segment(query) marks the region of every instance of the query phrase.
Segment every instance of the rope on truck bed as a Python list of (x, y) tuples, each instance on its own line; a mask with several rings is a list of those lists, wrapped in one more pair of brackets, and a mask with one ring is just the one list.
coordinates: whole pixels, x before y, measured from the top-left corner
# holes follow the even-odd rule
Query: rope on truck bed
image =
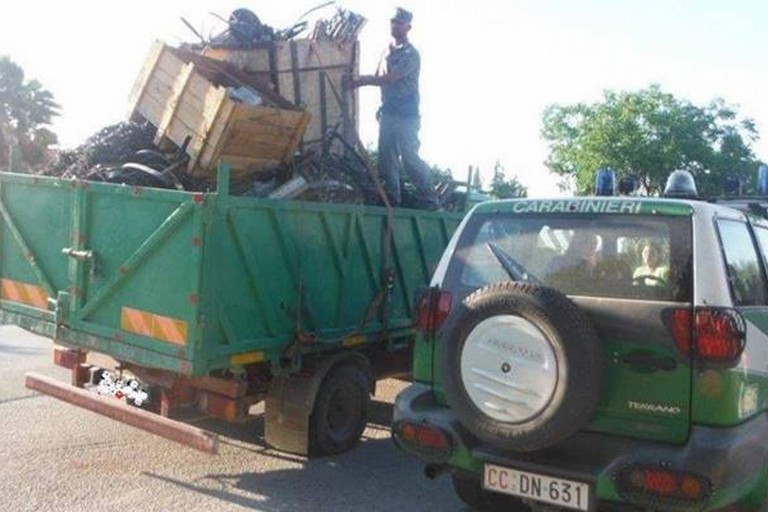
[[(387, 221), (383, 243), (384, 253), (384, 260), (382, 272), (382, 280), (379, 290), (369, 303), (364, 316), (361, 320), (355, 331), (337, 339), (318, 339), (307, 335), (301, 328), (301, 321), (297, 318), (297, 342), (301, 343), (309, 339), (326, 343), (339, 343), (350, 336), (361, 334), (366, 324), (372, 320), (378, 310), (382, 309), (383, 334), (386, 338), (388, 334), (389, 309), (388, 292), (394, 282), (395, 274), (392, 261), (394, 210), (386, 194), (376, 168), (371, 159), (355, 127), (352, 131), (357, 149), (370, 176), (374, 183), (379, 196), (387, 211)], [(333, 94), (340, 105), (345, 101), (328, 74), (322, 58), (314, 45), (311, 45), (312, 53), (318, 62), (320, 69), (331, 88)], [(345, 121), (350, 126), (355, 126), (351, 121), (345, 108), (341, 110)], [(298, 316), (300, 316), (301, 300), (301, 290), (299, 290), (299, 309)], [(292, 344), (288, 351), (296, 349)]]

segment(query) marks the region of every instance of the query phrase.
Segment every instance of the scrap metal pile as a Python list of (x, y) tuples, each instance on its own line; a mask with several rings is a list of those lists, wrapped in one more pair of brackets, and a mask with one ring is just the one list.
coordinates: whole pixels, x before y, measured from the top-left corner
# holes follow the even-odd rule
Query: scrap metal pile
[[(306, 31), (310, 24), (306, 21), (300, 21), (289, 27), (282, 29), (277, 29), (262, 22), (258, 15), (247, 9), (241, 8), (233, 11), (227, 20), (217, 15), (213, 14), (216, 18), (227, 23), (227, 29), (211, 38), (207, 39), (186, 20), (182, 20), (201, 42), (190, 46), (196, 48), (206, 47), (238, 49), (249, 49), (264, 43), (292, 40)], [(308, 38), (313, 40), (334, 41), (341, 44), (346, 44), (355, 41), (367, 21), (364, 17), (351, 11), (337, 7), (336, 12), (331, 18), (317, 20), (313, 29)], [(301, 20), (314, 11), (334, 4), (334, 2), (327, 2), (307, 11), (298, 18)]]
[[(61, 152), (58, 161), (42, 173), (47, 175), (131, 185), (192, 191), (210, 191), (215, 189), (214, 177), (192, 172), (189, 153), (190, 139), (170, 141), (151, 122), (134, 120), (106, 127), (93, 135), (77, 148)], [(321, 144), (303, 148), (281, 165), (238, 177), (231, 185), (232, 193), (246, 196), (340, 203), (383, 205), (381, 193), (376, 184), (375, 167), (369, 156), (340, 135), (337, 126), (323, 135)], [(259, 44), (291, 39), (308, 28), (304, 21), (283, 30), (277, 30), (263, 23), (256, 14), (246, 9), (237, 9), (229, 16), (227, 30), (206, 41), (195, 31), (205, 47), (215, 46), (242, 49), (247, 49)], [(333, 18), (317, 20), (309, 39), (345, 44), (354, 41), (365, 22), (363, 16), (338, 8)], [(423, 208), (413, 188), (405, 184), (402, 207)], [(446, 201), (456, 187), (452, 180), (446, 178), (438, 187)], [(202, 71), (211, 63), (193, 60), (195, 68)], [(187, 48), (202, 50), (198, 45), (183, 45)], [(230, 80), (235, 75), (221, 71)], [(240, 101), (228, 90), (228, 95), (236, 101)], [(279, 99), (293, 106), (290, 102), (274, 94)], [(189, 23), (183, 20), (190, 29), (195, 30)]]
[[(194, 191), (212, 191), (216, 185), (207, 180), (189, 175), (186, 171), (187, 156), (182, 149), (173, 154), (163, 153), (153, 142), (156, 129), (149, 123), (122, 122), (102, 129), (73, 150), (62, 151), (58, 162), (43, 173), (47, 175), (131, 185)], [(331, 132), (322, 150), (311, 150), (297, 156), (288, 167), (259, 175), (248, 183), (233, 183), (232, 193), (245, 196), (278, 199), (288, 199), (346, 204), (384, 205), (366, 160), (367, 156), (345, 142), (337, 132)], [(455, 183), (445, 178), (438, 186), (445, 207), (452, 208)], [(402, 207), (423, 208), (422, 203), (411, 186), (405, 186)], [(343, 144), (344, 150), (340, 152), (331, 151), (334, 142)]]
[(306, 24), (298, 24), (288, 29), (282, 30), (276, 30), (272, 27), (263, 23), (257, 15), (248, 9), (235, 9), (227, 21), (228, 29), (207, 41), (198, 35), (204, 44), (214, 47), (220, 47), (244, 49), (248, 49), (260, 43), (266, 43), (281, 40), (288, 40), (296, 36), (306, 28)]
[(362, 29), (366, 22), (365, 18), (353, 12), (342, 9), (338, 9), (335, 15), (330, 20), (322, 19), (317, 21), (314, 29), (311, 38), (315, 40), (329, 40), (338, 42), (344, 44), (351, 42), (357, 39), (359, 33)]
[[(153, 142), (156, 130), (150, 123), (122, 122), (102, 129), (73, 150), (61, 151), (58, 162), (45, 171), (45, 175), (159, 188), (172, 188), (191, 191), (208, 191), (214, 189), (215, 183), (188, 175), (185, 169), (188, 158), (182, 149), (172, 154), (164, 153)], [(374, 182), (369, 173), (363, 156), (348, 145), (344, 154), (330, 152), (328, 143), (321, 152), (309, 151), (296, 157), (288, 167), (259, 175), (249, 183), (235, 183), (232, 192), (246, 196), (309, 200), (339, 203), (379, 204), (380, 200)], [(332, 133), (330, 139), (342, 140), (337, 134)]]
[(150, 123), (134, 123), (125, 122), (105, 127), (90, 137), (82, 144), (73, 150), (64, 150), (60, 152), (58, 161), (44, 173), (50, 175), (90, 179), (90, 174), (114, 165), (119, 165), (129, 160), (131, 156), (139, 150), (156, 149), (153, 142), (156, 130)]
[(153, 141), (157, 129), (148, 122), (122, 122), (104, 128), (87, 139), (83, 144), (72, 150), (67, 150), (60, 153), (58, 162), (43, 172), (46, 175), (140, 186), (186, 190), (205, 190), (207, 184), (183, 171), (188, 159), (183, 151), (172, 154), (162, 153)]

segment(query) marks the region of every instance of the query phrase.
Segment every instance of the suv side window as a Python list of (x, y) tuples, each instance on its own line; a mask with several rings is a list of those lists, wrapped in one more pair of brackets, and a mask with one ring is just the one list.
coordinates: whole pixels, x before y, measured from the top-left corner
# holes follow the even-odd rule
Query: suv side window
[(759, 250), (763, 258), (764, 264), (768, 263), (768, 228), (761, 226), (757, 226), (753, 225), (753, 229), (755, 234), (758, 241)]
[(766, 285), (756, 248), (746, 223), (737, 221), (721, 219), (717, 221), (721, 242), (722, 249), (725, 259), (729, 283), (733, 300), (736, 305), (766, 305)]

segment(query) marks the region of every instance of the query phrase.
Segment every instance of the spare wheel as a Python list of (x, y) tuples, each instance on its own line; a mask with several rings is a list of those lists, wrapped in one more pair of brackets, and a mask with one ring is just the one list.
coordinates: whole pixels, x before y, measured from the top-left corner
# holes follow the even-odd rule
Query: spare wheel
[(589, 421), (597, 405), (601, 388), (603, 369), (603, 355), (594, 328), (584, 312), (562, 293), (550, 288), (519, 282), (502, 282), (481, 288), (466, 298), (452, 313), (443, 329), (442, 374), (447, 400), (461, 423), (478, 438), (501, 449), (526, 452), (543, 449), (569, 437)]

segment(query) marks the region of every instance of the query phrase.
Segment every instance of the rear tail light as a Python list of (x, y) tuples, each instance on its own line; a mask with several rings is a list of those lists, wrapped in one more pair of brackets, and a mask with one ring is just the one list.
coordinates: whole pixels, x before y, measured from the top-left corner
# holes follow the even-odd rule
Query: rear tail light
[(707, 309), (698, 310), (695, 319), (695, 345), (697, 357), (704, 360), (728, 362), (736, 360), (742, 353), (746, 336), (745, 322), (739, 313), (734, 310), (724, 309)]
[(438, 427), (427, 423), (417, 423), (406, 420), (395, 422), (392, 428), (393, 436), (396, 442), (400, 444), (405, 450), (413, 452), (432, 462), (443, 462), (449, 458), (452, 452), (453, 445), (452, 440), (449, 434)]
[(669, 315), (668, 326), (673, 336), (677, 347), (681, 354), (688, 356), (691, 350), (693, 325), (692, 320), (692, 310), (687, 308), (685, 309), (676, 309), (671, 311)]
[(450, 293), (435, 287), (426, 289), (420, 294), (417, 300), (417, 328), (428, 338), (432, 337), (437, 330), (443, 323), (450, 313), (452, 304), (452, 297)]
[(619, 492), (626, 500), (639, 504), (651, 505), (655, 508), (665, 504), (670, 508), (674, 505), (687, 505), (700, 504), (708, 500), (710, 494), (711, 484), (706, 478), (696, 474), (659, 468), (639, 466), (629, 466), (620, 472), (617, 481)]
[(701, 307), (693, 309), (675, 309), (667, 312), (666, 321), (680, 352), (685, 355), (692, 354), (696, 360), (727, 363), (736, 361), (742, 354), (746, 338), (746, 325), (742, 316), (735, 310), (727, 308)]

